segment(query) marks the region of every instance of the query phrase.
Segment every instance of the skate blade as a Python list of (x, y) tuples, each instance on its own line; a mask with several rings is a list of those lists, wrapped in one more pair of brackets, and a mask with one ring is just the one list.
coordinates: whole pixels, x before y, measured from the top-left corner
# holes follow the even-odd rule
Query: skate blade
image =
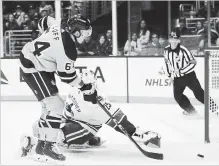
[(191, 120), (200, 119), (204, 119), (204, 116), (199, 114), (200, 113), (195, 113), (197, 114), (191, 114), (185, 115), (183, 114), (184, 119)]
[(99, 143), (101, 144), (94, 146), (96, 145), (89, 145), (86, 143), (82, 145), (78, 144), (73, 144), (68, 147), (67, 145), (60, 146), (63, 148), (71, 150), (78, 149), (90, 149), (97, 148), (101, 148), (102, 146), (106, 141), (107, 140), (104, 140)]
[(55, 160), (45, 155), (37, 155), (39, 154), (35, 155), (34, 160), (38, 162), (47, 164), (52, 165), (63, 165), (64, 166), (64, 165), (63, 161), (61, 161)]

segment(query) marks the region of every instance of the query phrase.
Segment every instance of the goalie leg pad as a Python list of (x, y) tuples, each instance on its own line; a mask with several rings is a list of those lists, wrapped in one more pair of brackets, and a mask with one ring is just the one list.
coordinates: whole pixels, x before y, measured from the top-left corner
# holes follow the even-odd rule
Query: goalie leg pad
[(68, 123), (67, 121), (62, 129), (63, 132), (65, 137), (65, 143), (66, 141), (69, 145), (72, 144), (76, 144), (80, 145), (83, 144), (91, 139), (94, 135), (95, 134), (93, 134), (89, 131), (83, 127), (82, 126), (81, 124), (76, 121), (68, 121)]
[(39, 131), (40, 130), (39, 127), (39, 121), (38, 120), (34, 122), (32, 126), (33, 136), (37, 138), (40, 138)]

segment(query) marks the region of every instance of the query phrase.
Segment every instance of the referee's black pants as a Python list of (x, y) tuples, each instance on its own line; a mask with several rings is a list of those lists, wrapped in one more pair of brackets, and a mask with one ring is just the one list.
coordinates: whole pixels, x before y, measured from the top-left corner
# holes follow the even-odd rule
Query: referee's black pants
[(186, 87), (190, 88), (193, 92), (197, 100), (204, 104), (204, 91), (201, 86), (199, 81), (196, 76), (196, 74), (194, 71), (182, 77), (175, 77), (174, 80), (173, 89), (174, 87), (174, 97), (176, 101), (182, 109), (183, 109), (188, 112), (194, 111), (195, 109), (192, 105), (189, 100), (183, 93)]

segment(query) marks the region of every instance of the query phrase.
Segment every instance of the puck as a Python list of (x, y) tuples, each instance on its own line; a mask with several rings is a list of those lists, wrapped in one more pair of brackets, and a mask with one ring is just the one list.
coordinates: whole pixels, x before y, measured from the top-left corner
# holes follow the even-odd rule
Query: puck
[(200, 154), (197, 154), (198, 157), (204, 158), (204, 155)]

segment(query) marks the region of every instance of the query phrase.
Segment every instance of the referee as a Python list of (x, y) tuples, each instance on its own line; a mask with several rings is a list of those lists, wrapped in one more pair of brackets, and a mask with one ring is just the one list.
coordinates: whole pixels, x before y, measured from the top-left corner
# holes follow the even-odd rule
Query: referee
[(183, 93), (186, 87), (190, 88), (193, 92), (197, 100), (204, 104), (204, 91), (201, 86), (199, 81), (196, 76), (194, 69), (197, 63), (197, 62), (194, 57), (188, 49), (180, 44), (180, 35), (178, 31), (172, 31), (169, 37), (169, 43), (171, 44), (164, 48), (164, 55), (166, 70), (167, 73), (169, 78), (173, 77), (173, 87), (174, 97), (176, 101), (179, 105), (184, 111), (183, 114), (186, 115), (192, 115), (197, 113), (195, 109), (190, 102), (190, 101), (187, 96), (186, 97)]

